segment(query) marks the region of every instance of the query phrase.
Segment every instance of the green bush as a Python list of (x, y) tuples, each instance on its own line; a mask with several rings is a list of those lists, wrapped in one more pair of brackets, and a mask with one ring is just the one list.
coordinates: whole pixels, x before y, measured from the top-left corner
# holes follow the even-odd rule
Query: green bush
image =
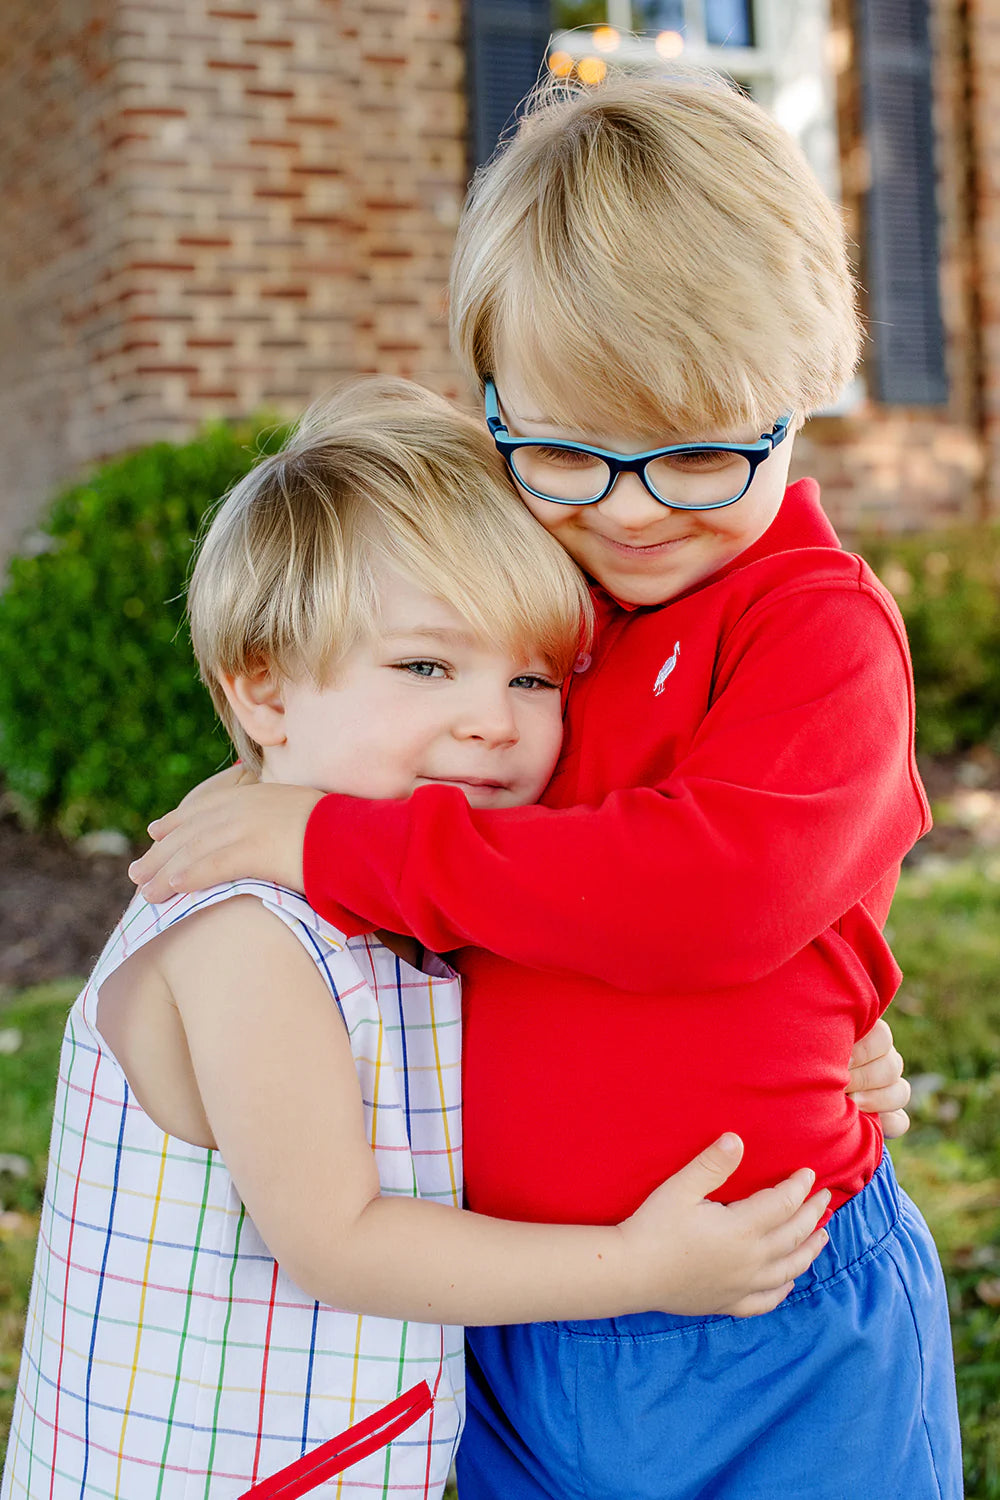
[(917, 745), (929, 755), (949, 754), (979, 744), (992, 743), (1000, 750), (1000, 528), (983, 528), (902, 538), (878, 538), (859, 547), (897, 599), (906, 622), (912, 652), (917, 693)]
[(226, 744), (196, 670), (184, 622), (184, 589), (194, 541), (206, 511), (282, 434), (258, 423), (239, 428), (214, 425), (185, 445), (159, 443), (101, 467), (90, 478), (59, 495), (43, 525), (40, 551), (14, 559), (0, 603), (0, 769), (16, 806), (26, 820), (55, 824), (70, 837), (91, 828), (116, 828), (137, 839), (151, 816), (169, 807), (194, 782), (226, 762)]

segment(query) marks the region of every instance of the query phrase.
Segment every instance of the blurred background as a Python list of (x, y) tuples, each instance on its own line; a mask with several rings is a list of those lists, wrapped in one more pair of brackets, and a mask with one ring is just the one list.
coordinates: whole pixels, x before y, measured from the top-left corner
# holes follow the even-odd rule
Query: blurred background
[(937, 1233), (950, 1289), (970, 1498), (1000, 1500), (1000, 757), (1000, 110), (1000, 0), (218, 0), (5, 0), (0, 46), (0, 1437), (3, 1455), (44, 1176), (56, 1058), (65, 1011), (130, 890), (122, 872), (148, 821), (228, 757), (185, 641), (182, 595), (194, 537), (208, 507), (309, 401), (341, 378), (372, 371), (407, 375), (467, 403), (447, 341), (444, 299), (453, 237), (466, 187), (541, 70), (597, 84), (609, 66), (659, 70), (683, 61), (719, 67), (794, 134), (847, 219), (869, 333), (861, 372), (836, 408), (813, 417), (796, 443), (796, 470), (820, 478), (828, 511), (846, 541), (866, 555), (899, 599), (910, 635), (918, 690), (917, 748), (938, 824), (907, 861), (889, 928), (906, 977), (891, 1017), (914, 1084), (913, 1129), (893, 1155)]

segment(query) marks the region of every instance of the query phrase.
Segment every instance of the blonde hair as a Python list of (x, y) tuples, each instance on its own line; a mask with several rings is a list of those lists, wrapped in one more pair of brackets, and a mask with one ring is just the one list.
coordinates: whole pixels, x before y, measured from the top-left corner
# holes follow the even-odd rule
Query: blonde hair
[(453, 346), (475, 380), (493, 374), (502, 348), (515, 351), (551, 421), (599, 432), (656, 431), (665, 424), (692, 437), (749, 426), (761, 432), (786, 412), (802, 417), (835, 399), (856, 366), (861, 336), (842, 220), (794, 142), (764, 111), (715, 74), (690, 70), (666, 78), (611, 74), (602, 86), (585, 89), (551, 81), (538, 86), (517, 131), (476, 177), (459, 228), (450, 295)]
[(356, 383), (310, 408), (281, 451), (259, 463), (222, 501), (202, 542), (190, 581), (188, 607), (194, 653), (219, 715), (243, 760), (259, 770), (260, 750), (241, 729), (219, 683), (220, 674), (248, 675), (266, 665), (283, 679), (307, 674), (318, 683), (326, 681), (344, 652), (376, 626), (379, 613), (377, 565), (390, 563), (427, 591), (449, 602), (480, 634), (518, 650), (538, 651), (554, 673), (564, 676), (589, 633), (592, 605), (579, 571), (518, 500), (485, 428), (431, 393), (403, 380), (373, 379)]

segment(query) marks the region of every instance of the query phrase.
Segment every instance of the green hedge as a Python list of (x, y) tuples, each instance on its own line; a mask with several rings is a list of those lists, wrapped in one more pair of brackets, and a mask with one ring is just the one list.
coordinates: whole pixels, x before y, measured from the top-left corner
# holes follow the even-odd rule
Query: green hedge
[(237, 429), (216, 424), (185, 445), (159, 443), (110, 463), (57, 497), (43, 526), (36, 554), (14, 559), (0, 602), (0, 770), (17, 809), (28, 822), (53, 823), (69, 836), (94, 828), (116, 828), (138, 839), (150, 817), (171, 806), (190, 785), (225, 762), (229, 751), (197, 674), (184, 623), (184, 589), (194, 541), (206, 511), (283, 433), (256, 422)]
[(985, 527), (902, 538), (881, 538), (862, 543), (860, 549), (896, 597), (905, 620), (912, 650), (917, 691), (917, 748), (929, 755), (949, 754), (986, 742), (1000, 750), (1000, 527)]

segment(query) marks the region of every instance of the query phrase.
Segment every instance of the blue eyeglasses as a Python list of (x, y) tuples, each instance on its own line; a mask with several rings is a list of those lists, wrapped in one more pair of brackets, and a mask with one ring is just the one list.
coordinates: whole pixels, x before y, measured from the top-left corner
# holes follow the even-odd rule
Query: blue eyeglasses
[(485, 411), (487, 426), (514, 479), (535, 497), (558, 504), (580, 506), (600, 503), (610, 493), (620, 473), (635, 472), (654, 499), (671, 509), (710, 510), (733, 504), (746, 493), (759, 466), (786, 437), (791, 416), (780, 417), (772, 430), (750, 444), (690, 443), (627, 455), (572, 441), (555, 441), (544, 438), (512, 438), (501, 416), (496, 388), (491, 376), (485, 380)]

